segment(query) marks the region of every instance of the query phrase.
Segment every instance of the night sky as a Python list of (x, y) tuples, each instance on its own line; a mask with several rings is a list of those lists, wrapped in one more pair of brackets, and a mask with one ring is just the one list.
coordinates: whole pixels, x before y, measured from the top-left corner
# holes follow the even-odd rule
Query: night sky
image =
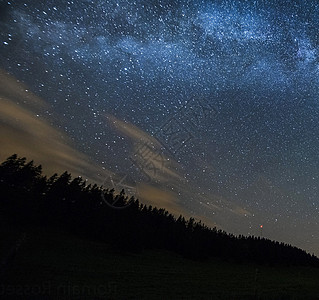
[(136, 194), (142, 202), (165, 208), (176, 215), (183, 214), (235, 234), (258, 235), (292, 244), (319, 255), (318, 193), (319, 192), (319, 3), (315, 1), (180, 1), (168, 0), (104, 1), (100, 0), (56, 1), (13, 1), (0, 1), (0, 64), (1, 92), (0, 104), (1, 140), (0, 157), (2, 161), (14, 152), (42, 164), (47, 175), (66, 170), (95, 182), (120, 189), (124, 187), (131, 193)]

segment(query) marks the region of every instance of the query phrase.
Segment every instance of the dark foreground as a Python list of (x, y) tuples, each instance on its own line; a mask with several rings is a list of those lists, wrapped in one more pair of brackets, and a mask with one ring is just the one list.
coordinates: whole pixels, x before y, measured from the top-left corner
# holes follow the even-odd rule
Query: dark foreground
[[(137, 254), (120, 252), (108, 245), (103, 243), (81, 239), (61, 231), (35, 228), (30, 229), (8, 229), (2, 226), (0, 252), (2, 261), (7, 260), (1, 275), (0, 299), (319, 299), (319, 269), (308, 267), (279, 267), (261, 266), (254, 264), (239, 264), (213, 259), (206, 261), (192, 261), (171, 253), (162, 251), (147, 251)], [(16, 248), (15, 255), (8, 255), (8, 251)]]

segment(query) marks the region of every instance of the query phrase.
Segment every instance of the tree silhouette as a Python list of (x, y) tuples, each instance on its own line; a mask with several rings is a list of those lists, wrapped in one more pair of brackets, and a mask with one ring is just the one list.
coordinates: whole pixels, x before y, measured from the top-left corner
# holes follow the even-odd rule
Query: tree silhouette
[[(211, 257), (219, 257), (225, 260), (244, 262), (252, 261), (262, 264), (293, 264), (319, 266), (319, 258), (293, 246), (258, 237), (240, 235), (237, 237), (216, 228), (209, 228), (200, 221), (196, 222), (194, 218), (186, 220), (181, 214), (177, 219), (165, 209), (144, 205), (132, 196), (129, 200), (123, 189), (118, 195), (114, 195), (114, 189), (107, 189), (94, 184), (88, 184), (80, 177), (73, 178), (67, 171), (60, 175), (55, 174), (48, 178), (42, 174), (42, 167), (34, 165), (33, 160), (27, 163), (25, 158), (19, 158), (15, 153), (0, 165), (0, 190), (1, 194), (0, 207), (0, 212), (10, 217), (12, 221), (23, 226), (51, 226), (66, 230), (83, 237), (107, 242), (112, 244), (122, 251), (140, 251), (144, 249), (163, 249), (175, 252), (192, 259), (205, 259)], [(129, 204), (124, 210), (114, 209), (117, 205), (122, 206)]]

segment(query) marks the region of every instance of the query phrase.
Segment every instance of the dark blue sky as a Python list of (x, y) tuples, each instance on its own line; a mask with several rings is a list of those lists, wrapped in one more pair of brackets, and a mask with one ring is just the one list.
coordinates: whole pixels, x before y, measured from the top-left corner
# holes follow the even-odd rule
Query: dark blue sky
[[(55, 147), (50, 162), (83, 176), (110, 182), (110, 174), (116, 183), (124, 177), (124, 181), (130, 179), (142, 201), (165, 207), (174, 212), (196, 217), (211, 225), (216, 225), (235, 234), (259, 234), (259, 225), (264, 224), (264, 236), (291, 243), (319, 255), (318, 195), (319, 179), (318, 135), (319, 131), (318, 100), (319, 66), (319, 4), (315, 1), (98, 1), (81, 0), (77, 1), (0, 1), (1, 44), (0, 49), (2, 107), (3, 143), (10, 145), (0, 150), (2, 160), (17, 146), (20, 153), (43, 163), (48, 155), (44, 146), (46, 137), (50, 136), (50, 148)], [(87, 162), (78, 168), (72, 157)], [(41, 136), (41, 130), (48, 133)]]

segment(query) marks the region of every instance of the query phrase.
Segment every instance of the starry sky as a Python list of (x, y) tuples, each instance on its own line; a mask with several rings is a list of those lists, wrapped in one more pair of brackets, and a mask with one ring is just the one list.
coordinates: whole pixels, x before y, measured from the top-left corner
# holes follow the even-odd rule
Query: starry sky
[(14, 152), (43, 164), (45, 172), (49, 175), (66, 170), (100, 184), (122, 188), (135, 195), (143, 202), (165, 208), (177, 215), (192, 216), (211, 226), (216, 226), (234, 234), (258, 235), (292, 244), (319, 255), (318, 195), (319, 191), (319, 17), (319, 3), (315, 1), (255, 1), (233, 0), (223, 1), (139, 0), (17, 1), (0, 1), (0, 84), (1, 162)]

